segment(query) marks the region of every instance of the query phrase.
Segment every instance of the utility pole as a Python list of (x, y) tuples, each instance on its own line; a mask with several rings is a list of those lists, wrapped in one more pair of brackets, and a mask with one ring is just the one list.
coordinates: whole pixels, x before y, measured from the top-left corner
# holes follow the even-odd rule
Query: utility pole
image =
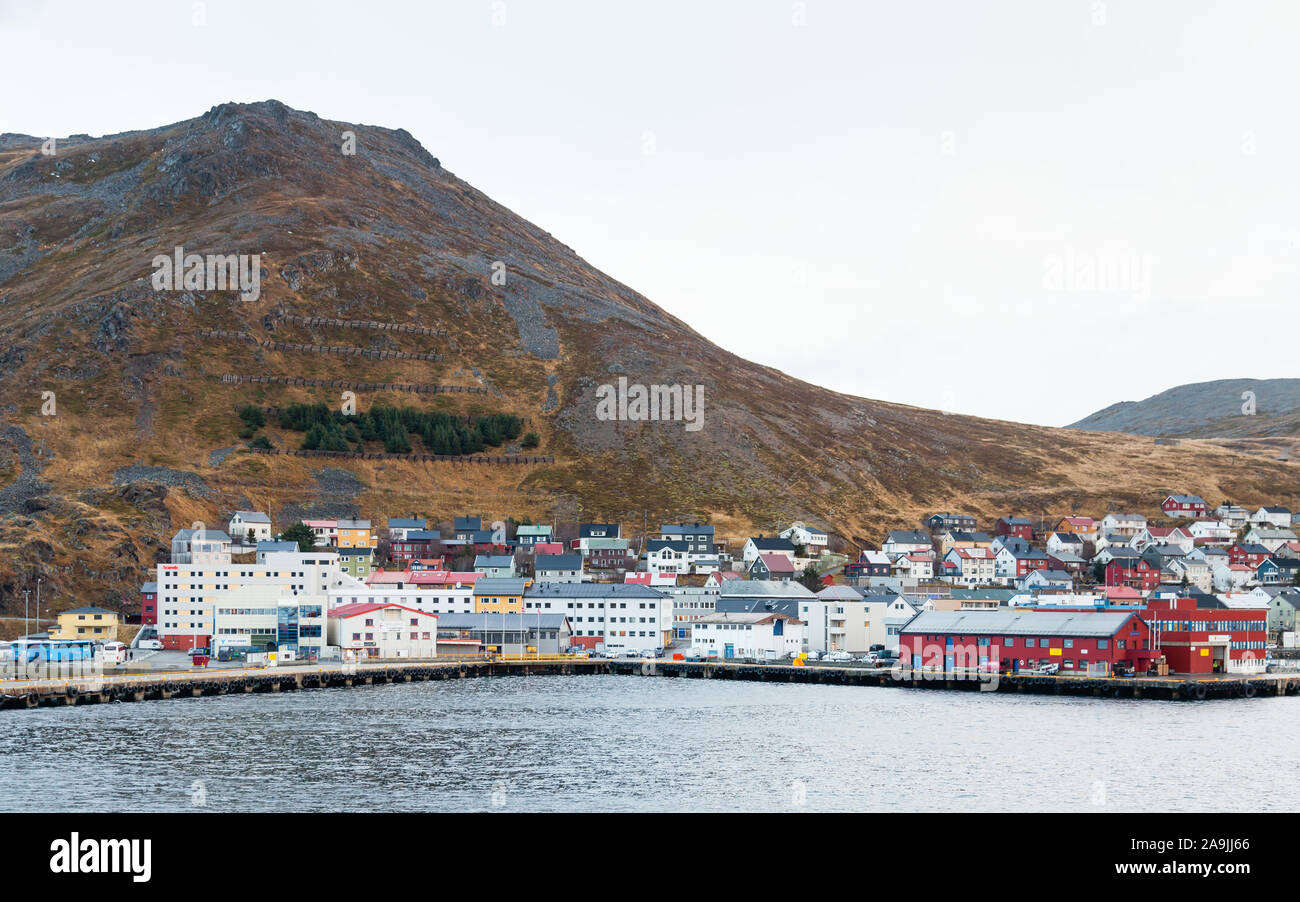
[(28, 607), (30, 590), (24, 589), (24, 638), (30, 633), (28, 621)]
[(40, 589), (42, 578), (37, 578), (37, 596), (36, 619), (37, 630), (39, 631), (40, 621), (41, 604), (40, 599)]

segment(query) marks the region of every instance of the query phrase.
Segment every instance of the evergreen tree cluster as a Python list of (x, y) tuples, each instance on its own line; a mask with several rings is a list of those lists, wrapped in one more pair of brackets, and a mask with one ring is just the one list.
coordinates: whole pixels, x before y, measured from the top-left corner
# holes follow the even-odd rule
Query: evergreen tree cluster
[(447, 413), (425, 411), (408, 407), (398, 408), (378, 405), (367, 411), (349, 416), (322, 403), (291, 405), (280, 412), (280, 423), (282, 427), (306, 433), (302, 447), (309, 450), (346, 451), (364, 451), (365, 442), (380, 442), (386, 453), (412, 453), (411, 434), (420, 437), (425, 453), (445, 455), (472, 454), (517, 438), (523, 427), (522, 418), (508, 414), (491, 414), (464, 419)]

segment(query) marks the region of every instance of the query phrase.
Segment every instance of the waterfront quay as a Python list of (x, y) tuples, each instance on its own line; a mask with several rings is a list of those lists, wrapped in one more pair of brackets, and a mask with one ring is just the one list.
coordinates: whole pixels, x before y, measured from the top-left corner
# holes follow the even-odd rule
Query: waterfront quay
[(305, 689), (335, 688), (509, 675), (605, 674), (685, 679), (711, 679), (1051, 695), (1100, 698), (1192, 701), (1300, 694), (1300, 674), (1228, 678), (1126, 677), (1097, 678), (1035, 674), (998, 674), (954, 671), (877, 668), (590, 658), (557, 656), (545, 657), (374, 662), (156, 672), (99, 675), (70, 678), (0, 680), (0, 708), (12, 709), (138, 701), (246, 693), (276, 693)]

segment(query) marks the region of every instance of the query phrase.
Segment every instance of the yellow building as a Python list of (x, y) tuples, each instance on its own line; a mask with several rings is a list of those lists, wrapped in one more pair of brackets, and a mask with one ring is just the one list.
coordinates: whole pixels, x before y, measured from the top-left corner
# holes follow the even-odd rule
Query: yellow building
[(372, 530), (370, 520), (337, 520), (337, 548), (377, 548), (377, 537)]
[(531, 581), (519, 578), (481, 578), (476, 581), (474, 589), (475, 613), (523, 613), (523, 602), (524, 594)]
[(120, 618), (119, 614), (106, 609), (95, 607), (82, 607), (57, 614), (57, 626), (48, 631), (50, 638), (61, 640), (84, 639), (110, 641), (116, 640)]

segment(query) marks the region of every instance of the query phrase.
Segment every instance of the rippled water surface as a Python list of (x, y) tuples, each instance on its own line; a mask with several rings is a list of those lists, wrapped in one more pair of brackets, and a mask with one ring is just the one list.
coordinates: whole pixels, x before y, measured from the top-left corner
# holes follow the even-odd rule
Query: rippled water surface
[(1300, 696), (1199, 703), (1100, 700), (920, 690), (584, 675), (515, 677), (0, 712), (0, 810), (393, 811), (773, 811), (892, 810), (903, 811), (1298, 810), (1300, 797), (1288, 776), (1300, 761)]

